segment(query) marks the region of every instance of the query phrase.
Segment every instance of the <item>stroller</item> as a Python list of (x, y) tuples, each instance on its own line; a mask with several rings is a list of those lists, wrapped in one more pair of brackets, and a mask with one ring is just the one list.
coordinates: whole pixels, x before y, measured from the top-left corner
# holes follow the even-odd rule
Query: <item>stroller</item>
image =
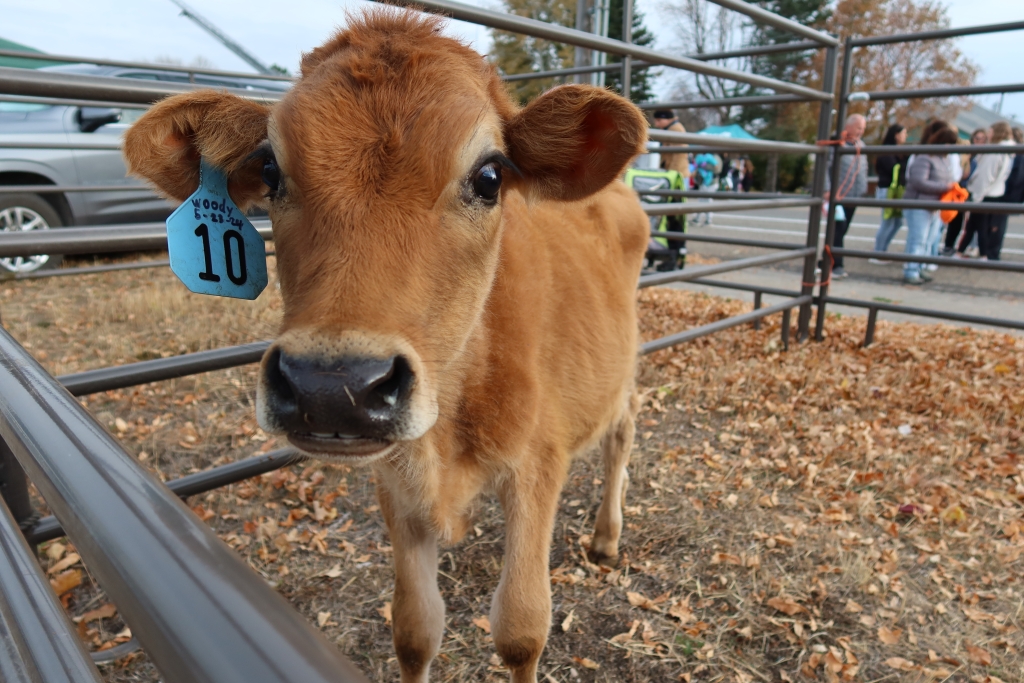
[[(641, 200), (647, 203), (676, 203), (685, 202), (685, 198), (642, 194), (647, 190), (683, 190), (683, 177), (679, 172), (672, 170), (647, 170), (630, 168), (625, 175), (625, 183), (640, 194)], [(651, 237), (646, 252), (646, 267), (662, 272), (682, 269), (685, 264), (686, 253), (685, 242)], [(683, 215), (676, 216), (650, 216), (651, 231), (666, 231), (686, 233), (686, 220)]]

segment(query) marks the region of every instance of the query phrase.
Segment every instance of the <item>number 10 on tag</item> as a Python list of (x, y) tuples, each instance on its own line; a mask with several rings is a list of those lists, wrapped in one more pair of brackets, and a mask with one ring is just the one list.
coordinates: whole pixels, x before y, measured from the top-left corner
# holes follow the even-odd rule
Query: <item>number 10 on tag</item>
[(264, 240), (231, 199), (228, 193), (225, 174), (202, 159), (199, 188), (166, 220), (171, 269), (191, 292), (244, 299), (256, 299), (268, 282)]

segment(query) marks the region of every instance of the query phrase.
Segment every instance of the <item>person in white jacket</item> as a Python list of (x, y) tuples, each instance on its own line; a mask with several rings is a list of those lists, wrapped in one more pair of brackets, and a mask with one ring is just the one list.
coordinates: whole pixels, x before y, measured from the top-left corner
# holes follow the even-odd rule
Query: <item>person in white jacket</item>
[[(1013, 155), (988, 153), (979, 155), (976, 169), (969, 179), (966, 189), (970, 192), (972, 202), (998, 202), (1005, 192), (1005, 184), (1012, 168)], [(968, 224), (968, 232), (975, 231), (978, 236), (980, 257), (989, 260), (999, 260), (1002, 241), (998, 233), (1001, 224), (997, 214), (972, 212)], [(992, 126), (989, 144), (1013, 145), (1012, 130), (1008, 122), (1000, 121)], [(966, 249), (966, 240), (961, 240), (961, 247)]]

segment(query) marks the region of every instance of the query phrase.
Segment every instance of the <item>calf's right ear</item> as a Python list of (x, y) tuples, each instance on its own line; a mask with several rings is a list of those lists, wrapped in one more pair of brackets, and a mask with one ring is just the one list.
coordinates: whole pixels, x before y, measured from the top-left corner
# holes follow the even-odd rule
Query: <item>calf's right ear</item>
[(156, 104), (131, 127), (125, 136), (123, 152), (130, 174), (149, 181), (166, 197), (184, 202), (198, 187), (200, 159), (205, 158), (226, 173), (230, 196), (243, 211), (260, 202), (268, 189), (261, 179), (264, 160), (251, 158), (251, 154), (267, 137), (269, 107), (229, 94), (212, 90), (201, 90), (170, 97)]

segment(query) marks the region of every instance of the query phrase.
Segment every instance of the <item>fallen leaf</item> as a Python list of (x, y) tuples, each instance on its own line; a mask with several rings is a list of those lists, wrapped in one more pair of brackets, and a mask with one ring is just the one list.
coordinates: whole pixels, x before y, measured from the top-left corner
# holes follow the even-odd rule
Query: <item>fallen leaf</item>
[(377, 610), (379, 615), (385, 620), (386, 624), (392, 624), (392, 602), (385, 602), (383, 606)]
[(622, 643), (627, 642), (632, 639), (641, 623), (640, 620), (634, 620), (631, 624), (630, 630), (625, 633), (617, 634), (609, 640), (614, 643)]
[(880, 641), (888, 645), (893, 645), (898, 643), (903, 632), (903, 630), (898, 628), (893, 629), (883, 626), (878, 628), (877, 634)]
[(692, 621), (697, 620), (689, 605), (689, 598), (677, 600), (668, 610), (668, 614), (680, 620), (680, 622), (684, 625)]
[(323, 611), (317, 613), (317, 620), (318, 626), (322, 628), (328, 621), (330, 619), (331, 613), (330, 611)]
[(627, 599), (632, 606), (639, 607), (646, 610), (653, 610), (657, 611), (657, 608), (653, 601), (640, 593), (632, 592), (627, 592)]
[(851, 613), (858, 613), (863, 612), (863, 607), (858, 603), (851, 599), (848, 599), (845, 607), (845, 611)]
[(491, 632), (491, 625), (488, 616), (481, 616), (472, 619), (472, 623), (485, 632), (485, 633), (490, 634)]
[(599, 664), (588, 658), (582, 658), (574, 656), (573, 661), (577, 664), (585, 668), (593, 670), (600, 668)]
[(738, 565), (742, 566), (743, 562), (739, 556), (721, 552), (717, 552), (711, 557), (711, 565), (726, 564)]
[(72, 566), (81, 560), (80, 556), (76, 553), (70, 553), (48, 570), (47, 573), (51, 575), (58, 573)]
[(338, 578), (343, 574), (340, 563), (336, 563), (328, 569), (321, 572), (318, 576), (330, 578)]
[(82, 584), (82, 572), (77, 569), (70, 569), (60, 573), (50, 580), (50, 583), (57, 595), (61, 596)]
[(982, 648), (975, 646), (968, 641), (965, 641), (965, 647), (967, 651), (968, 657), (971, 661), (982, 666), (989, 667), (992, 663), (992, 657), (990, 653)]
[(900, 657), (892, 657), (884, 661), (886, 665), (892, 668), (904, 671), (915, 671), (918, 667), (912, 662)]
[(107, 603), (93, 610), (86, 612), (79, 618), (81, 622), (88, 623), (92, 621), (100, 620), (113, 617), (117, 612), (116, 608), (112, 603)]
[(575, 614), (573, 609), (561, 623), (561, 628), (563, 632), (568, 632), (574, 619)]
[(52, 561), (57, 561), (63, 556), (67, 549), (66, 546), (58, 542), (49, 545), (46, 550), (47, 557)]
[(768, 600), (767, 604), (777, 610), (791, 616), (808, 610), (790, 598), (785, 596), (778, 596)]

